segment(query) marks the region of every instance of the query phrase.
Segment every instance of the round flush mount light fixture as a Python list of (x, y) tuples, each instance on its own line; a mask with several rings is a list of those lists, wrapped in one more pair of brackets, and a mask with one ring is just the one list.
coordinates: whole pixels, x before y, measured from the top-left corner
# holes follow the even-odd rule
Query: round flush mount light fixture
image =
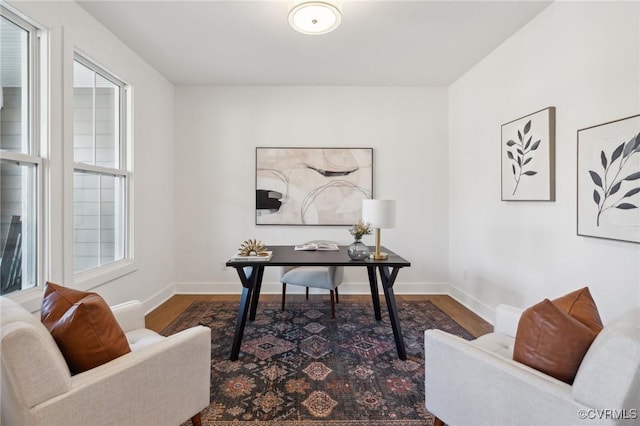
[(316, 35), (325, 34), (334, 30), (341, 24), (341, 13), (338, 7), (328, 2), (322, 1), (308, 1), (296, 5), (290, 9), (288, 18), (290, 26), (297, 31), (306, 34)]

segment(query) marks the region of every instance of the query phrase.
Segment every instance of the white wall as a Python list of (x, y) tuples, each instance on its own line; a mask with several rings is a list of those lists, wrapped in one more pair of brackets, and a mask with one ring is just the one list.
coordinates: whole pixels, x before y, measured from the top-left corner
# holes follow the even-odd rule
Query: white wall
[[(48, 153), (51, 196), (49, 200), (51, 217), (49, 245), (52, 260), (47, 267), (46, 278), (77, 288), (73, 272), (73, 207), (68, 196), (73, 190), (70, 158), (72, 158), (72, 88), (73, 50), (78, 49), (133, 87), (134, 104), (132, 133), (134, 142), (133, 157), (135, 252), (136, 271), (122, 277), (92, 288), (112, 304), (132, 299), (144, 300), (151, 307), (163, 298), (174, 279), (174, 209), (173, 202), (174, 184), (174, 86), (96, 21), (74, 2), (17, 2), (11, 5), (49, 30), (50, 108), (49, 116), (50, 134)], [(33, 309), (36, 303), (26, 303)]]
[[(234, 270), (221, 271), (221, 266), (245, 239), (258, 238), (268, 245), (297, 243), (314, 239), (331, 239), (348, 245), (352, 240), (346, 227), (255, 226), (255, 147), (374, 147), (374, 197), (397, 199), (398, 228), (382, 230), (382, 242), (412, 262), (412, 267), (401, 271), (395, 288), (397, 292), (440, 291), (448, 279), (447, 91), (443, 88), (274, 87), (181, 87), (176, 89), (176, 264), (177, 290), (183, 292), (240, 292), (240, 283)], [(342, 292), (368, 291), (366, 269), (356, 268), (346, 272)], [(280, 292), (275, 269), (266, 268), (263, 292)], [(365, 236), (365, 243), (374, 244), (374, 238)]]
[[(640, 113), (640, 36), (639, 32), (640, 6), (639, 2), (556, 2), (548, 8), (449, 88), (450, 277), (454, 288), (454, 295), (489, 319), (496, 304), (505, 303), (526, 307), (546, 297), (553, 298), (582, 286), (589, 286), (605, 322), (624, 310), (640, 304), (640, 245), (576, 236), (576, 130)], [(502, 124), (547, 107), (556, 106), (556, 181), (557, 197), (555, 202), (502, 202), (500, 194), (500, 133)]]
[[(136, 272), (94, 288), (112, 303), (138, 297), (152, 307), (171, 294), (173, 281), (178, 291), (239, 292), (238, 278), (233, 270), (222, 270), (222, 264), (245, 238), (258, 238), (269, 244), (285, 244), (319, 238), (350, 242), (347, 227), (287, 227), (254, 225), (255, 146), (374, 147), (374, 196), (398, 199), (398, 228), (383, 231), (383, 242), (413, 263), (399, 274), (397, 292), (432, 292), (452, 290), (453, 295), (489, 319), (498, 302), (526, 306), (546, 297), (554, 297), (583, 285), (589, 285), (606, 321), (625, 308), (640, 304), (640, 245), (576, 236), (575, 192), (576, 182), (576, 129), (640, 113), (638, 3), (556, 2), (449, 88), (283, 87), (184, 87), (176, 89), (73, 2), (14, 2), (14, 6), (51, 30), (50, 89), (51, 228), (49, 278), (74, 286), (70, 261), (72, 213), (62, 199), (71, 181), (62, 166), (69, 139), (70, 110), (61, 100), (70, 93), (70, 59), (75, 46), (134, 86), (134, 160)], [(557, 199), (556, 203), (500, 202), (500, 125), (550, 105), (557, 107)], [(365, 272), (349, 269), (343, 292), (367, 292)], [(265, 291), (279, 291), (275, 272), (265, 274)]]

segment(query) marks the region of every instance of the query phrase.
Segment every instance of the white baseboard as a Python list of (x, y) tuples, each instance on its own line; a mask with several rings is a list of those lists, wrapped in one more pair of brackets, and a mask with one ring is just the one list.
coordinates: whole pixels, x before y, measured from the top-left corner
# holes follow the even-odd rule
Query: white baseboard
[(145, 315), (149, 313), (158, 307), (169, 299), (176, 294), (175, 289), (173, 283), (144, 301), (143, 300), (143, 304)]
[(479, 316), (486, 321), (493, 325), (495, 316), (495, 309), (487, 305), (471, 295), (450, 284), (449, 287), (449, 295), (464, 306)]
[[(438, 294), (448, 295), (490, 323), (494, 324), (495, 309), (485, 304), (471, 295), (448, 283), (442, 282), (434, 282), (430, 283), (395, 283), (394, 288), (395, 294), (402, 295), (417, 294), (415, 295)], [(145, 311), (148, 313), (176, 294), (241, 294), (241, 287), (238, 282), (219, 283), (207, 282), (176, 282), (144, 301)], [(353, 295), (370, 294), (368, 282), (353, 283), (349, 282), (340, 285), (340, 294)], [(261, 294), (281, 294), (282, 288), (280, 282), (269, 282), (262, 285)], [(288, 294), (304, 294), (304, 287), (298, 286), (290, 286), (286, 289)], [(310, 294), (320, 294), (327, 291), (320, 289), (311, 288)], [(379, 293), (382, 294), (382, 289), (379, 285)]]
[[(172, 285), (174, 294), (240, 294), (241, 288), (238, 282), (224, 283), (188, 282), (179, 282)], [(449, 283), (398, 283), (393, 286), (395, 294), (449, 294)], [(343, 283), (340, 287), (340, 294), (351, 295), (370, 294), (369, 282), (350, 283)], [(281, 283), (277, 282), (263, 283), (260, 294), (281, 294), (282, 290)], [(287, 294), (304, 294), (304, 287), (298, 286), (287, 286)], [(311, 294), (320, 294), (326, 292), (321, 289), (313, 288), (309, 290)], [(382, 295), (382, 288), (379, 284), (379, 291)]]

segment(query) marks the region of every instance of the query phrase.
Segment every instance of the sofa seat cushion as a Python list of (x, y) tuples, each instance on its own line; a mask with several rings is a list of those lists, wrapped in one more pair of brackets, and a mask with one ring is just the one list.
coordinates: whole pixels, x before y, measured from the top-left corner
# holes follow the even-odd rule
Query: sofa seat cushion
[(75, 290), (47, 282), (41, 309), (41, 318), (42, 322), (52, 335), (64, 357), (72, 374), (77, 374), (106, 363), (131, 351), (126, 336), (116, 320), (110, 308), (101, 296), (95, 293)]
[(144, 348), (158, 343), (163, 341), (167, 338), (153, 331), (148, 329), (136, 329), (126, 333), (126, 337), (129, 343), (132, 352), (138, 351)]
[(470, 342), (470, 343), (487, 351), (508, 359), (512, 359), (513, 355), (514, 342), (514, 338), (500, 333), (488, 333)]

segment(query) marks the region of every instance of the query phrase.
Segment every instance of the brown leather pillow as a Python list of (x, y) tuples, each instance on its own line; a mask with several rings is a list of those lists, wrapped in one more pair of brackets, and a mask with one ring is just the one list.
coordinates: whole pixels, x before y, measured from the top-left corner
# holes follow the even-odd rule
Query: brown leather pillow
[(43, 323), (51, 333), (59, 347), (73, 375), (99, 366), (131, 351), (125, 335), (106, 302), (96, 293), (78, 291), (47, 282), (41, 309), (41, 319)]
[(567, 383), (572, 384), (581, 362), (584, 356), (598, 333), (592, 330), (557, 307), (549, 299), (545, 300), (525, 310), (520, 319), (515, 339), (513, 359)]
[(597, 307), (589, 291), (588, 287), (585, 287), (553, 300), (552, 303), (561, 310), (579, 321), (598, 334), (602, 330), (603, 326)]

